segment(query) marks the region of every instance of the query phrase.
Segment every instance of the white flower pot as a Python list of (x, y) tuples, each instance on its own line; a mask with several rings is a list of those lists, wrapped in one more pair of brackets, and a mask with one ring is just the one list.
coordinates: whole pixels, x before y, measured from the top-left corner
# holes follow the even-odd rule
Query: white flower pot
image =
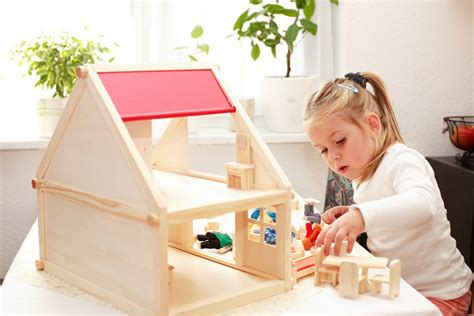
[(267, 77), (263, 79), (262, 86), (262, 99), (264, 119), (268, 129), (273, 132), (299, 133), (304, 131), (303, 126), (303, 111), (309, 96), (316, 91), (318, 82), (316, 75), (306, 77), (292, 77), (288, 78), (280, 77)]
[(41, 138), (50, 138), (54, 131), (67, 101), (67, 98), (39, 98), (37, 105), (37, 111), (39, 122), (39, 133)]

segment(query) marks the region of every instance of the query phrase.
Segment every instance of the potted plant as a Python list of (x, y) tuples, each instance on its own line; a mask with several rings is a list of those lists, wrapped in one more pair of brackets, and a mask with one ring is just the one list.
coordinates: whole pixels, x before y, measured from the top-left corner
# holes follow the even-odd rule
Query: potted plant
[(191, 36), (195, 42), (195, 47), (185, 46), (176, 47), (175, 50), (186, 50), (190, 62), (198, 62), (201, 54), (202, 55), (208, 56), (209, 54), (209, 50), (210, 48), (208, 44), (200, 42), (200, 40), (199, 40), (204, 33), (204, 29), (201, 25), (197, 24), (197, 26), (196, 24), (191, 32)]
[[(268, 47), (275, 58), (277, 53), (277, 47), (281, 45), (286, 46), (286, 73), (284, 77), (265, 77), (262, 83), (262, 99), (265, 123), (271, 131), (280, 132), (299, 132), (303, 130), (302, 118), (303, 106), (307, 98), (317, 87), (317, 76), (301, 77), (291, 77), (291, 57), (301, 37), (308, 34), (316, 37), (318, 26), (312, 20), (315, 9), (315, 0), (291, 0), (283, 3), (278, 0), (249, 0), (249, 8), (239, 15), (235, 23), (233, 29), (239, 39), (249, 39), (251, 46), (251, 58), (256, 61), (260, 55), (261, 47)], [(331, 3), (338, 5), (338, 0), (330, 0)]]
[[(35, 87), (40, 87), (46, 90), (52, 89), (52, 98), (40, 98), (38, 101), (38, 111), (40, 130), (40, 137), (51, 137), (69, 95), (74, 85), (76, 79), (76, 75), (75, 71), (78, 66), (86, 64), (91, 64), (97, 61), (102, 61), (105, 56), (110, 53), (110, 49), (99, 42), (90, 39), (86, 40), (70, 35), (66, 32), (50, 35), (43, 34), (38, 36), (31, 42), (23, 41), (15, 47), (12, 52), (14, 58), (19, 60), (20, 67), (25, 64), (27, 68), (26, 74), (35, 78)], [(108, 59), (108, 62), (113, 61), (113, 57)], [(86, 31), (89, 31), (86, 26)]]

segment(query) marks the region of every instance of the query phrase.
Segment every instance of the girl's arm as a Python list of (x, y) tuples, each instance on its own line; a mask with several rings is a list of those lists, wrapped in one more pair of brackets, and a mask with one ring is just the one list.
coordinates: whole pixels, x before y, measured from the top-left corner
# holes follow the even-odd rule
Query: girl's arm
[(334, 253), (338, 255), (342, 245), (342, 241), (347, 238), (348, 242), (347, 252), (351, 252), (357, 236), (364, 231), (370, 232), (375, 227), (389, 230), (410, 229), (428, 223), (433, 217), (436, 211), (435, 200), (435, 189), (431, 180), (430, 174), (422, 158), (411, 152), (405, 152), (395, 156), (387, 171), (386, 181), (391, 181), (395, 194), (389, 197), (369, 202), (351, 205), (348, 212), (343, 212), (342, 216), (335, 218), (327, 216), (325, 222), (329, 224), (320, 234), (316, 242), (316, 246), (325, 245), (324, 252), (328, 256), (331, 243), (335, 244)]
[(370, 231), (376, 227), (389, 230), (410, 229), (428, 223), (436, 214), (435, 191), (430, 172), (433, 172), (427, 169), (427, 162), (423, 161), (424, 158), (420, 157), (414, 153), (408, 152), (403, 152), (394, 157), (393, 162), (389, 167), (387, 174), (387, 181), (391, 181), (395, 194), (391, 196), (374, 201), (351, 205), (350, 210), (359, 210), (363, 217), (365, 224), (365, 231)]

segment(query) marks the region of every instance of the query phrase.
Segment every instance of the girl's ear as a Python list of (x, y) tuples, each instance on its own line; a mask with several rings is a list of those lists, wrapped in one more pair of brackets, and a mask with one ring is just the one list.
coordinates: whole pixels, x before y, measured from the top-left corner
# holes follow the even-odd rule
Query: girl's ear
[(377, 135), (380, 135), (381, 131), (381, 124), (380, 117), (376, 114), (372, 112), (368, 114), (366, 119), (368, 124), (371, 131)]

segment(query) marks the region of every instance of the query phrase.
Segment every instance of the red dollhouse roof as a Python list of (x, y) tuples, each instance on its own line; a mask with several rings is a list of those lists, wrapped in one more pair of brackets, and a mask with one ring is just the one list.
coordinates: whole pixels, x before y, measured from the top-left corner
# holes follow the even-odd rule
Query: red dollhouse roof
[(235, 108), (230, 102), (213, 73), (211, 69), (189, 69), (187, 70), (164, 70), (142, 71), (112, 72), (99, 72), (98, 74), (119, 113), (124, 121), (128, 121), (201, 115), (235, 112)]

